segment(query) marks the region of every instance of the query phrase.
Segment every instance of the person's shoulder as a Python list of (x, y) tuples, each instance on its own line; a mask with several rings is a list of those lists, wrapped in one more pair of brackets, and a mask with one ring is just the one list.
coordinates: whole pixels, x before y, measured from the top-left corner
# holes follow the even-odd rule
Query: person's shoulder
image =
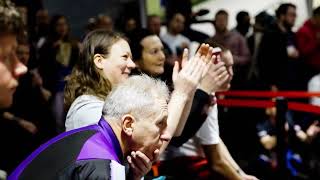
[(320, 84), (320, 74), (318, 74), (314, 76), (309, 80), (308, 84), (308, 88), (309, 90), (313, 88), (310, 87), (316, 85)]
[(87, 105), (99, 105), (103, 106), (104, 102), (104, 101), (95, 96), (91, 95), (82, 95), (78, 97), (77, 97), (73, 103), (71, 104), (70, 109), (77, 107), (82, 108), (87, 107)]
[(68, 111), (65, 124), (66, 126), (67, 131), (68, 130), (85, 126), (97, 123), (99, 120), (102, 114), (103, 104), (104, 106), (104, 101), (101, 100), (97, 97), (90, 95), (83, 95), (76, 98), (76, 99), (72, 104)]
[(160, 39), (165, 41), (169, 38), (171, 38), (171, 35), (167, 32), (165, 33), (164, 33), (160, 35)]
[(181, 40), (190, 42), (190, 39), (185, 36), (181, 34), (179, 34), (176, 36), (178, 37), (176, 38)]
[(302, 32), (308, 32), (312, 30), (314, 26), (310, 20), (308, 20), (298, 29), (297, 33)]

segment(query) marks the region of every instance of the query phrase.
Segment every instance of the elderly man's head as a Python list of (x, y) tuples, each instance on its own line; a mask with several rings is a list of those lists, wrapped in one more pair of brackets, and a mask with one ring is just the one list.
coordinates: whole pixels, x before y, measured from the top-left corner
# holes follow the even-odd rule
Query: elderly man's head
[(110, 93), (106, 99), (103, 111), (103, 115), (109, 122), (113, 122), (121, 131), (121, 140), (125, 147), (124, 152), (126, 153), (139, 150), (146, 154), (153, 161), (153, 152), (161, 147), (163, 141), (168, 141), (170, 137), (166, 130), (167, 126), (168, 106), (169, 92), (167, 87), (164, 82), (152, 78), (146, 75), (142, 75), (140, 76), (133, 76), (119, 85)]

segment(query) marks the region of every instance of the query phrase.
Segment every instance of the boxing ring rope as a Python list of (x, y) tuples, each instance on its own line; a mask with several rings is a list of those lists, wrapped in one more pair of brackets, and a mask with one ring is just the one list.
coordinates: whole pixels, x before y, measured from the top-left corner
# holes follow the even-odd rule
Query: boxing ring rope
[[(279, 91), (275, 92), (271, 91), (227, 91), (225, 92), (221, 92), (217, 93), (217, 97), (222, 96), (232, 97), (251, 98), (274, 98), (278, 97), (289, 99), (300, 99), (314, 97), (320, 97), (320, 92), (316, 92), (294, 91)], [(219, 99), (218, 97), (217, 103), (222, 106), (229, 107), (237, 107), (260, 108), (265, 108), (272, 107), (276, 106), (276, 102), (269, 100), (264, 100), (242, 99), (237, 99), (231, 98)], [(291, 110), (311, 113), (320, 114), (320, 107), (313, 105), (305, 103), (293, 102), (288, 102), (288, 109)]]
[(296, 91), (255, 91), (247, 90), (249, 91), (242, 90), (244, 91), (237, 90), (239, 91), (234, 91), (218, 92), (216, 96), (223, 95), (231, 97), (241, 97), (260, 98), (269, 98), (276, 97), (295, 98), (301, 98), (316, 97), (320, 97), (320, 92), (314, 92)]
[[(277, 107), (276, 126), (277, 145), (276, 150), (279, 162), (278, 161), (279, 169), (278, 173), (281, 177), (286, 178), (286, 161), (285, 159), (287, 144), (285, 140), (285, 132), (284, 125), (286, 121), (285, 117), (285, 113), (289, 110), (311, 113), (320, 115), (320, 106), (317, 106), (305, 103), (295, 102), (288, 102), (288, 100), (293, 99), (303, 99), (313, 97), (320, 97), (320, 92), (291, 91), (252, 91), (250, 90), (246, 91), (237, 91), (232, 91), (220, 92), (216, 93), (217, 101), (218, 106), (228, 107), (243, 108), (262, 108)], [(152, 167), (153, 175), (158, 176), (159, 175), (158, 168), (159, 162)], [(276, 100), (271, 100), (271, 98), (276, 98)]]
[[(315, 114), (320, 115), (320, 106), (317, 106), (305, 103), (296, 102), (292, 102), (292, 99), (303, 99), (313, 97), (320, 97), (320, 92), (289, 91), (229, 91), (223, 92), (216, 93), (218, 106), (231, 107), (259, 108), (276, 107), (277, 111), (276, 118), (276, 130), (277, 144), (275, 149), (278, 159), (278, 175), (284, 179), (288, 178), (286, 163), (286, 152), (288, 145), (285, 139), (286, 132), (284, 126), (286, 122), (286, 117), (285, 115), (288, 110), (290, 110), (311, 113)], [(275, 101), (270, 99), (275, 97)], [(264, 100), (269, 99), (271, 100)]]

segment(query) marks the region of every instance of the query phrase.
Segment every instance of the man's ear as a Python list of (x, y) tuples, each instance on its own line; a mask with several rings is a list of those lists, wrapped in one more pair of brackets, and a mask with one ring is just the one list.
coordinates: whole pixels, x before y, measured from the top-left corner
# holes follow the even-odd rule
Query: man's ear
[(129, 114), (127, 114), (121, 117), (123, 118), (121, 119), (122, 123), (122, 128), (123, 132), (129, 136), (133, 136), (132, 135), (134, 128), (134, 124), (136, 123), (136, 119), (131, 115)]
[(100, 54), (95, 54), (94, 57), (94, 63), (97, 68), (101, 70), (103, 69), (103, 59), (104, 59), (102, 55)]

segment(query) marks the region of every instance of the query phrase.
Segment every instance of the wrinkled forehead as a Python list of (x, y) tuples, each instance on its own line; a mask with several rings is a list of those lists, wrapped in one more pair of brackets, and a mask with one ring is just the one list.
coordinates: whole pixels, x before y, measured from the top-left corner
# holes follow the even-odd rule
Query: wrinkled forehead
[(166, 113), (167, 115), (168, 111), (168, 103), (165, 98), (161, 97), (159, 97), (155, 99), (157, 107), (162, 113)]

